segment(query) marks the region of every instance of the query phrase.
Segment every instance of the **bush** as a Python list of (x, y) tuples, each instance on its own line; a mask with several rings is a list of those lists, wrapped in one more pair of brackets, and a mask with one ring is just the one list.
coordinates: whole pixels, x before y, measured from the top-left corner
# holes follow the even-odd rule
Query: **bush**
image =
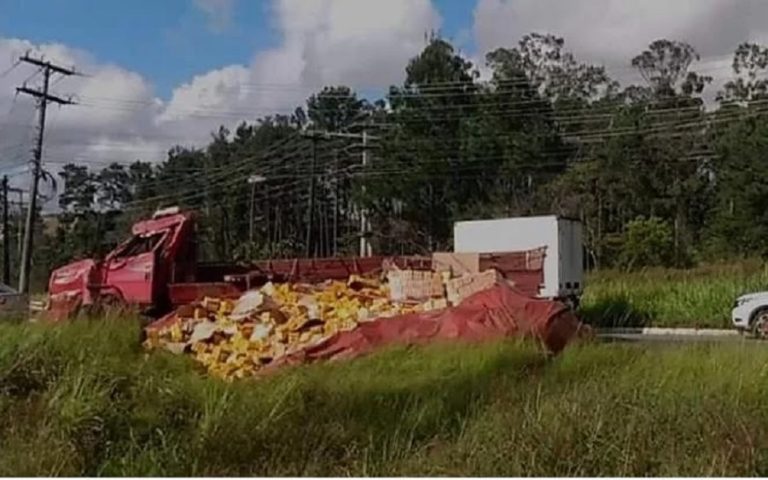
[(656, 217), (645, 218), (641, 217), (631, 221), (627, 225), (623, 243), (619, 257), (619, 266), (627, 270), (645, 267), (669, 265), (673, 263), (674, 257), (674, 245), (672, 228), (664, 221)]

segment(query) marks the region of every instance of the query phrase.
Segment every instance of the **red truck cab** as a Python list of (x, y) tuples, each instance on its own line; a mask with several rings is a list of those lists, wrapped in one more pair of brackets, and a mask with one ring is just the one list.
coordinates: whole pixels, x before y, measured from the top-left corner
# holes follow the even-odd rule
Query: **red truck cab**
[(49, 308), (55, 316), (67, 316), (79, 307), (102, 303), (117, 303), (138, 306), (141, 310), (169, 307), (170, 303), (168, 285), (177, 277), (193, 280), (195, 264), (194, 231), (192, 213), (181, 213), (175, 208), (156, 212), (151, 219), (141, 221), (133, 225), (131, 237), (113, 250), (101, 261), (90, 259), (75, 262), (55, 270), (51, 275), (48, 286), (49, 298)]

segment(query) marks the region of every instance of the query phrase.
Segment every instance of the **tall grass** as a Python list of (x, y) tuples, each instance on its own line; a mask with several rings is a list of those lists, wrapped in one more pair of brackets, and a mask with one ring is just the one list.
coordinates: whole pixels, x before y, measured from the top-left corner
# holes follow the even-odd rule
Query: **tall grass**
[(226, 384), (203, 376), (188, 359), (162, 354), (147, 355), (139, 349), (137, 323), (125, 318), (96, 322), (79, 321), (61, 327), (0, 324), (0, 475), (228, 476), (233, 475), (548, 475), (756, 475), (768, 473), (768, 414), (763, 397), (768, 385), (768, 351), (751, 344), (677, 348), (600, 345), (575, 346), (556, 359), (547, 359), (528, 343), (506, 342), (476, 346), (438, 345), (421, 349), (393, 349), (355, 361), (290, 369), (269, 378)]
[(713, 265), (688, 270), (652, 269), (636, 273), (602, 272), (589, 277), (583, 303), (582, 315), (587, 322), (602, 326), (652, 326), (728, 328), (730, 324), (730, 312), (735, 298), (745, 293), (768, 289), (768, 271), (760, 261), (749, 261), (740, 263)]

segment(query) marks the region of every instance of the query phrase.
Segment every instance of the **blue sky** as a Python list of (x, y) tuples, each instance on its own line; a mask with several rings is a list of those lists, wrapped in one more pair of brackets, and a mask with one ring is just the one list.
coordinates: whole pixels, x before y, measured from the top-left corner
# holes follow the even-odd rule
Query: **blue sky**
[(161, 96), (167, 97), (172, 88), (195, 75), (223, 65), (247, 62), (256, 50), (268, 47), (277, 42), (276, 33), (271, 27), (267, 11), (269, 4), (260, 0), (234, 3), (233, 26), (225, 32), (218, 33), (209, 29), (207, 15), (188, 0), (140, 0), (121, 2), (98, 0), (0, 0), (0, 31), (4, 36), (22, 38), (37, 43), (56, 42), (87, 51), (103, 63), (115, 63), (127, 69), (139, 72), (153, 82)]
[[(151, 82), (160, 98), (167, 98), (175, 87), (198, 75), (225, 65), (248, 64), (255, 53), (278, 45), (281, 39), (272, 19), (270, 0), (232, 1), (231, 24), (221, 31), (210, 28), (210, 18), (191, 0), (136, 0), (119, 2), (108, 0), (0, 0), (0, 36), (20, 38), (37, 43), (59, 43), (88, 52), (100, 63), (112, 63), (141, 74)], [(442, 18), (442, 34), (461, 43), (462, 49), (472, 49), (471, 25), (474, 1), (460, 0), (434, 0), (434, 4)]]

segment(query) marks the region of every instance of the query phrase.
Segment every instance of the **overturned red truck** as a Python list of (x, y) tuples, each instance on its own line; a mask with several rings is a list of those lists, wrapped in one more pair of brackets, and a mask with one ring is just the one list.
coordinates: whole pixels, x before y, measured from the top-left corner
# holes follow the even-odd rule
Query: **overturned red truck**
[[(493, 297), (473, 295), (464, 306), (458, 305), (440, 317), (405, 317), (399, 329), (392, 330), (397, 322), (388, 322), (377, 327), (372, 324), (359, 331), (334, 341), (350, 342), (353, 335), (363, 335), (378, 328), (394, 337), (429, 338), (434, 329), (431, 322), (438, 321), (443, 337), (510, 335), (519, 330), (539, 331), (538, 336), (560, 349), (575, 332), (577, 320), (561, 303), (535, 299), (545, 287), (546, 245), (521, 251), (472, 254), (443, 253), (427, 257), (381, 257), (272, 260), (245, 265), (197, 262), (197, 237), (193, 213), (173, 208), (156, 212), (151, 218), (137, 222), (132, 228), (132, 235), (100, 261), (91, 259), (78, 261), (53, 271), (50, 280), (46, 316), (52, 320), (62, 320), (81, 310), (96, 309), (106, 305), (137, 308), (150, 317), (159, 318), (178, 307), (206, 297), (237, 298), (245, 291), (269, 282), (295, 282), (316, 283), (328, 280), (345, 280), (351, 275), (374, 275), (390, 269), (419, 270), (448, 270), (460, 275), (495, 270), (503, 281), (505, 294), (497, 288)], [(357, 338), (354, 350), (361, 350), (359, 342), (370, 343)], [(306, 352), (321, 357), (328, 353)], [(375, 338), (387, 337), (377, 330)], [(418, 335), (412, 330), (421, 324)]]
[(105, 305), (124, 305), (136, 307), (150, 316), (157, 317), (176, 307), (206, 296), (236, 298), (243, 291), (267, 281), (293, 281), (316, 282), (328, 279), (345, 279), (353, 274), (363, 275), (377, 273), (385, 263), (392, 262), (401, 268), (430, 269), (430, 259), (418, 257), (384, 257), (275, 260), (258, 262), (248, 265), (197, 262), (197, 238), (193, 213), (173, 208), (156, 212), (151, 219), (142, 220), (133, 225), (131, 237), (119, 245), (100, 261), (92, 259), (78, 261), (54, 270), (49, 280), (46, 316), (53, 320), (64, 319), (81, 310), (101, 307)]

